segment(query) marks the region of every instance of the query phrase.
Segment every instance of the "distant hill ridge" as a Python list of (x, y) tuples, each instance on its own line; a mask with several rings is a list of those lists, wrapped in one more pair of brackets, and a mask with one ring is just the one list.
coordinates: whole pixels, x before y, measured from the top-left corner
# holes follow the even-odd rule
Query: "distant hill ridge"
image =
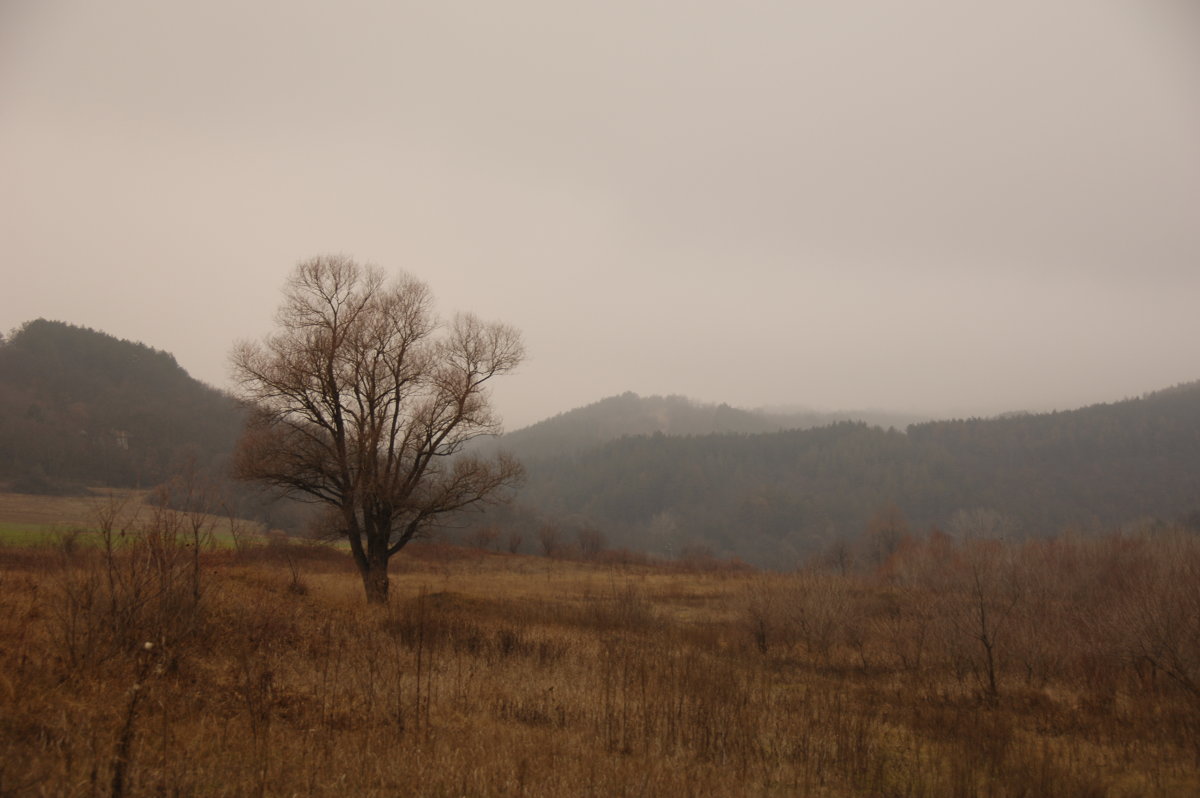
[(560, 414), (507, 434), (500, 439), (500, 445), (523, 457), (541, 458), (564, 454), (576, 454), (626, 436), (661, 434), (675, 436), (690, 436), (731, 433), (757, 434), (824, 426), (839, 421), (856, 420), (883, 427), (902, 427), (928, 419), (920, 416), (874, 411), (828, 413), (809, 410), (781, 411), (740, 409), (724, 404), (703, 403), (678, 395), (641, 396), (627, 391)]

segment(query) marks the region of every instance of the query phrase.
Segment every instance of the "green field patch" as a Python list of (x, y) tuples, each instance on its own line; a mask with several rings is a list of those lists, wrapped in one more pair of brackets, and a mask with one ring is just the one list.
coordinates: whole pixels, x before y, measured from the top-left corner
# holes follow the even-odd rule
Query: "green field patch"
[[(93, 529), (52, 524), (0, 522), (0, 546), (26, 546), (59, 545), (67, 538), (71, 538), (73, 543), (79, 545), (99, 545), (101, 541), (100, 533)], [(233, 549), (237, 546), (233, 533), (217, 530), (204, 535), (204, 549)], [(265, 541), (264, 535), (251, 533), (242, 535), (241, 545), (262, 545)], [(133, 529), (123, 533), (115, 533), (119, 545), (146, 533), (141, 530)], [(177, 545), (186, 545), (191, 539), (188, 533), (178, 533), (176, 539)]]
[[(65, 526), (44, 524), (0, 522), (0, 544), (16, 546), (35, 545), (54, 543), (66, 534), (70, 534)], [(82, 532), (77, 536), (81, 539), (89, 537), (88, 533)]]

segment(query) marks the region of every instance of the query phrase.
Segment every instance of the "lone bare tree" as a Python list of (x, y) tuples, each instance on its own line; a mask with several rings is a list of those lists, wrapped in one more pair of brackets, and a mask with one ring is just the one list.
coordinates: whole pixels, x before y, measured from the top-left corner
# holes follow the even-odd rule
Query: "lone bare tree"
[(260, 342), (241, 342), (232, 353), (233, 372), (252, 411), (234, 460), (237, 476), (270, 484), (304, 500), (330, 505), (340, 533), (348, 540), (370, 603), (387, 601), (389, 559), (443, 515), (498, 497), (523, 474), (520, 464), (504, 454), (486, 460), (463, 451), (473, 437), (499, 433), (499, 421), (491, 409), (486, 382), (514, 369), (524, 356), (520, 334), (512, 327), (461, 314), (445, 325), (436, 319), (428, 286), (405, 274), (388, 281), (381, 270), (343, 256), (326, 256), (300, 262), (286, 284), (275, 331)]

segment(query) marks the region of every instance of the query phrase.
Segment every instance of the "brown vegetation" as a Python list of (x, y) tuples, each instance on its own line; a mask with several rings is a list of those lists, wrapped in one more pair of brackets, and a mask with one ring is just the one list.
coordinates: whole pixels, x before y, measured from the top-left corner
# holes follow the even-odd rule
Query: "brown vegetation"
[(282, 542), (235, 551), (204, 551), (198, 578), (187, 540), (157, 520), (137, 534), (113, 537), (113, 545), (6, 550), (0, 565), (0, 795), (415, 795), (649, 795), (1126, 796), (1195, 794), (1200, 788), (1200, 541), (1174, 533), (1006, 545), (992, 541), (904, 540), (879, 571), (868, 575), (815, 571), (771, 575), (708, 563), (707, 569), (541, 559), (430, 544), (410, 546), (394, 563), (390, 602), (363, 610), (361, 584), (338, 552)]

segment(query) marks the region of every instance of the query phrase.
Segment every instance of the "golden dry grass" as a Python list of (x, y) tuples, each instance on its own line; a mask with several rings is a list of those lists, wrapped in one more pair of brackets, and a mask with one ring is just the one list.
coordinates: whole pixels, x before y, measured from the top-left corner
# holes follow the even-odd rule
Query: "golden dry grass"
[[(984, 694), (975, 651), (938, 618), (954, 609), (897, 577), (845, 578), (821, 574), (691, 573), (661, 567), (597, 565), (416, 545), (396, 559), (390, 605), (369, 608), (345, 554), (297, 545), (205, 553), (198, 599), (186, 550), (137, 541), (107, 557), (101, 549), (8, 549), (0, 560), (0, 795), (542, 796), (615, 795), (1173, 796), (1198, 793), (1197, 705), (1175, 679), (1121, 657), (1040, 663), (1059, 655), (1057, 630), (1032, 649), (1008, 634), (999, 696)], [(919, 663), (911, 646), (923, 639)], [(1125, 634), (1096, 628), (1093, 636)]]

